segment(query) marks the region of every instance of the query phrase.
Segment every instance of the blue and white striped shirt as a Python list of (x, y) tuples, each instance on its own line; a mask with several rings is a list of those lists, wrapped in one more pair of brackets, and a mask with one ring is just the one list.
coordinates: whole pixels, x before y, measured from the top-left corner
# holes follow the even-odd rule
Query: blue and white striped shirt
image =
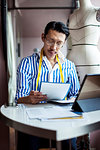
[[(18, 67), (17, 72), (17, 85), (16, 96), (15, 98), (16, 100), (20, 98), (21, 97), (27, 96), (29, 95), (31, 90), (36, 90), (36, 82), (38, 74), (38, 70), (39, 64), (40, 55), (38, 53), (34, 53), (33, 55), (23, 58), (21, 62)], [(69, 92), (67, 98), (71, 98), (72, 96), (76, 96), (78, 93), (80, 87), (76, 71), (74, 63), (66, 59), (64, 59), (64, 62), (62, 64), (62, 70), (64, 77), (64, 81), (65, 83), (69, 82), (71, 85), (70, 91)], [(59, 83), (63, 82), (61, 80), (59, 66), (57, 62), (53, 68), (52, 67), (50, 63), (46, 57), (47, 56), (43, 56), (42, 64), (41, 69), (41, 73), (38, 86), (38, 91), (40, 91), (41, 83), (42, 81), (47, 82), (54, 82)]]

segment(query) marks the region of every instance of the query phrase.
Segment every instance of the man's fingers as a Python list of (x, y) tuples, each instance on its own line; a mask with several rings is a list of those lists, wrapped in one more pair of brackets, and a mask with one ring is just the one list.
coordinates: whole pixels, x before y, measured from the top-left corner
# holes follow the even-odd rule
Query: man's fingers
[(33, 95), (35, 96), (30, 96), (30, 100), (32, 104), (34, 104), (39, 103), (39, 102), (47, 99), (47, 96), (45, 95)]
[(38, 100), (36, 101), (41, 100), (39, 101), (46, 99), (48, 97), (45, 95), (34, 95), (33, 99)]
[(41, 92), (37, 91), (30, 91), (29, 100), (30, 98), (30, 103), (33, 104), (39, 103), (39, 102), (47, 99), (47, 95), (43, 95)]
[(30, 95), (42, 95), (42, 93), (38, 91), (30, 91)]
[(38, 91), (34, 91), (34, 95), (40, 96), (38, 95), (40, 95), (41, 97), (42, 93)]
[(34, 92), (36, 92), (32, 90), (31, 92), (30, 90), (30, 95), (34, 95)]

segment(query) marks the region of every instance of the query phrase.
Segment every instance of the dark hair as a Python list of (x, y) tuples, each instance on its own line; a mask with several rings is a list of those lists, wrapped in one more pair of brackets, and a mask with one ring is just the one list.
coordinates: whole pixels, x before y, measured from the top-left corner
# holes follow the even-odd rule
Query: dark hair
[(69, 35), (69, 31), (67, 26), (63, 23), (61, 22), (52, 21), (48, 23), (45, 28), (44, 32), (45, 38), (47, 34), (48, 34), (49, 30), (55, 30), (61, 33), (64, 33), (66, 36), (65, 41)]

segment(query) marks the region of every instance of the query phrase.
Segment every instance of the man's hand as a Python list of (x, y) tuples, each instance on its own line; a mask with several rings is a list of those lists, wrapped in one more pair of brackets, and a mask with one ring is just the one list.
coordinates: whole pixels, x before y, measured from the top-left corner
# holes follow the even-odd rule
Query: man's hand
[(38, 91), (31, 91), (29, 97), (29, 99), (30, 103), (34, 104), (39, 103), (39, 102), (47, 99), (47, 96), (46, 95), (42, 95), (42, 93)]
[(39, 103), (39, 102), (47, 99), (47, 96), (42, 94), (41, 92), (37, 91), (31, 91), (29, 95), (29, 96), (19, 98), (18, 101), (18, 105), (20, 103), (31, 104), (35, 104)]

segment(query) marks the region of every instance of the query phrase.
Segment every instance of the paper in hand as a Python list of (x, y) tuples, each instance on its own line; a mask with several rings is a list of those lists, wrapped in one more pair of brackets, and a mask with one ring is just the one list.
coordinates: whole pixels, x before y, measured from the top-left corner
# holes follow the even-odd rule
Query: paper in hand
[(41, 90), (42, 94), (47, 94), (48, 99), (60, 100), (64, 99), (67, 95), (70, 88), (70, 84), (68, 83), (58, 83), (46, 82), (42, 82), (41, 86)]

